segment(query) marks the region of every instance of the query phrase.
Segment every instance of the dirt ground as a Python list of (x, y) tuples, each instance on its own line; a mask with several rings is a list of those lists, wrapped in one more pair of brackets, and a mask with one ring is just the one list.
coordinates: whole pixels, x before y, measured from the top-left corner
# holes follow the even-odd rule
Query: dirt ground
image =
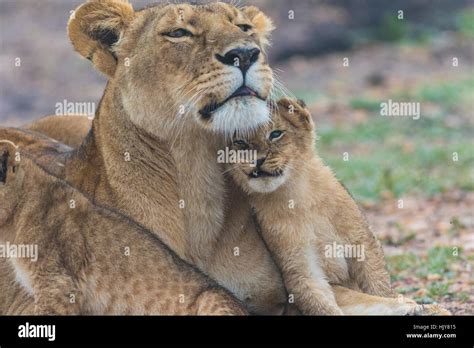
[[(474, 265), (474, 225), (473, 213), (474, 201), (474, 192), (468, 192), (454, 191), (428, 199), (421, 197), (409, 197), (403, 199), (403, 208), (399, 208), (398, 200), (389, 199), (376, 205), (364, 207), (364, 211), (373, 230), (381, 241), (390, 264), (395, 264), (390, 274), (398, 276), (393, 280), (393, 287), (407, 296), (423, 302), (436, 302), (441, 303), (455, 315), (474, 314), (474, 279), (473, 275)], [(440, 273), (431, 273), (425, 270), (419, 274), (420, 270), (427, 261), (429, 251), (436, 247), (441, 247), (449, 253), (459, 251), (459, 255), (439, 260), (431, 260), (427, 262), (440, 262), (443, 264), (432, 267)], [(431, 291), (427, 289), (435, 289), (441, 285), (446, 287), (445, 291), (437, 294), (426, 301), (426, 295)], [(398, 267), (401, 255), (401, 262), (405, 261), (406, 265)]]

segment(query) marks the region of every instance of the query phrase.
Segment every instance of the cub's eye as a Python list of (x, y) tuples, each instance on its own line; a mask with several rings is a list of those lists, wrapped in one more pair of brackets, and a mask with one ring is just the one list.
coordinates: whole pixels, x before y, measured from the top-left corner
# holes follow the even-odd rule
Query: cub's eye
[(272, 131), (269, 136), (269, 140), (274, 141), (275, 141), (281, 138), (284, 134), (284, 132), (279, 130), (274, 130), (276, 131)]
[(248, 143), (243, 140), (236, 140), (233, 142), (234, 146), (236, 146), (240, 148), (245, 149), (249, 147)]
[(238, 27), (244, 32), (246, 32), (252, 29), (252, 26), (247, 24), (237, 24)]
[(191, 32), (185, 29), (179, 28), (181, 29), (174, 30), (170, 32), (165, 33), (162, 35), (174, 38), (188, 37), (192, 37), (193, 35)]

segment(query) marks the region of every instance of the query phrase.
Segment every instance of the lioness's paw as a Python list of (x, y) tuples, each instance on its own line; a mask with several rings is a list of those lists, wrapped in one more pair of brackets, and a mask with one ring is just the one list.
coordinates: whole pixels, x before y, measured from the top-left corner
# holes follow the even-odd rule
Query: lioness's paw
[(424, 316), (449, 315), (447, 316), (452, 315), (449, 311), (440, 306), (436, 304), (428, 304), (424, 305), (417, 305), (408, 313), (406, 315)]

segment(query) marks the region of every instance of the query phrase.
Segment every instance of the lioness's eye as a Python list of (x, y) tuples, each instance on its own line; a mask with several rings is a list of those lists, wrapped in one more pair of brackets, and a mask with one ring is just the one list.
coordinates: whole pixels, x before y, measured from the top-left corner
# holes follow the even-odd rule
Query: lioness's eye
[(247, 24), (237, 24), (237, 25), (242, 31), (246, 32), (252, 29), (252, 26)]
[(279, 130), (274, 130), (276, 131), (272, 131), (269, 136), (269, 140), (270, 140), (274, 141), (279, 139), (283, 136), (284, 132)]
[(178, 38), (187, 36), (188, 37), (192, 37), (193, 35), (191, 32), (185, 29), (180, 28), (180, 29), (175, 30), (170, 32), (164, 33), (163, 35), (174, 38)]

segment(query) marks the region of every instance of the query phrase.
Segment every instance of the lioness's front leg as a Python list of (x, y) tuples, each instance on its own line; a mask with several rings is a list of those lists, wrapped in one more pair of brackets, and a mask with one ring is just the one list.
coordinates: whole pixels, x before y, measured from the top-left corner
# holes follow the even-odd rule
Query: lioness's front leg
[(337, 302), (344, 314), (349, 315), (451, 315), (451, 313), (438, 305), (419, 305), (414, 301), (405, 297), (401, 296), (397, 298), (388, 298), (370, 295), (340, 286), (333, 286), (332, 288)]

